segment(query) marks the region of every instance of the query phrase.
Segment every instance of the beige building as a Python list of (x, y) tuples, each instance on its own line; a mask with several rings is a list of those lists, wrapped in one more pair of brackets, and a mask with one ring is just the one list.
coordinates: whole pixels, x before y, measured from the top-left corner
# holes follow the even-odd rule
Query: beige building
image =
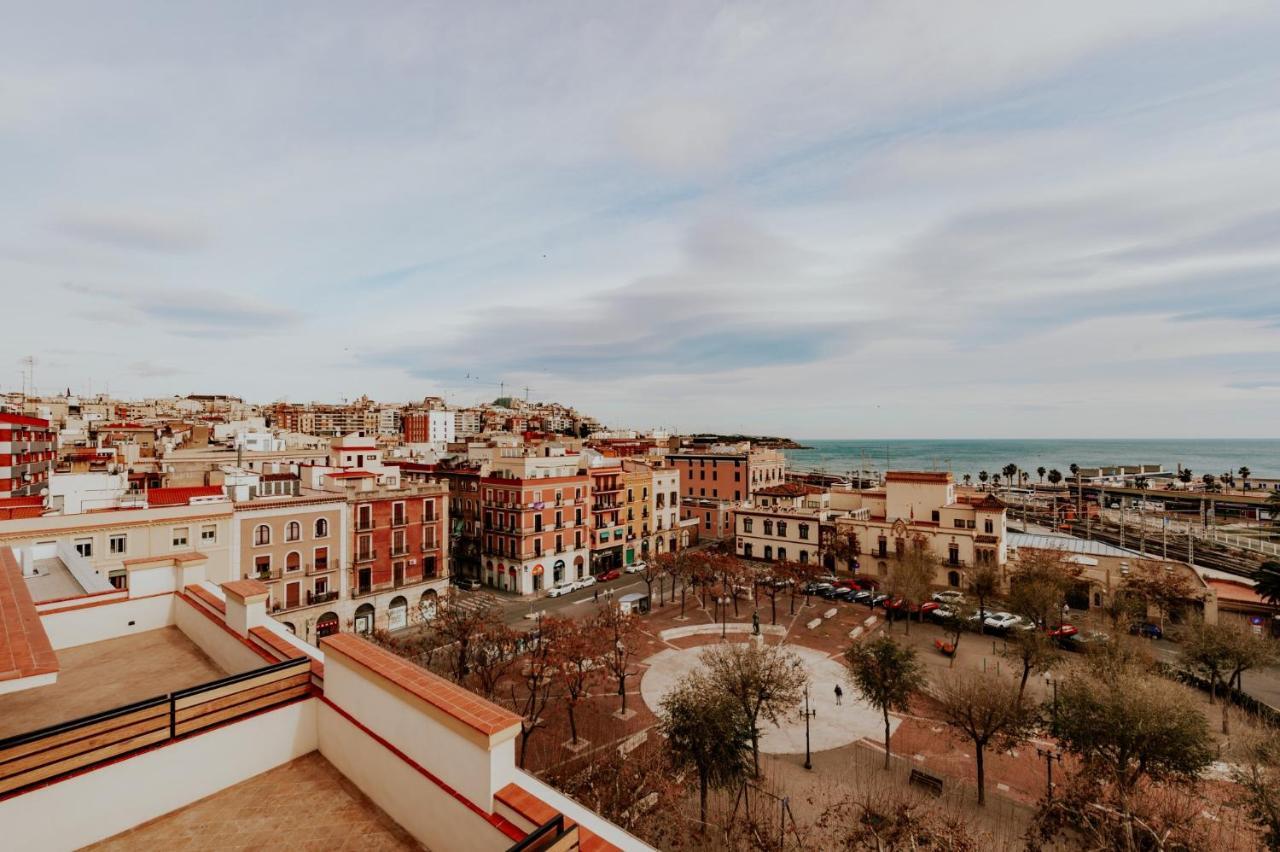
[(265, 611), (298, 636), (312, 642), (316, 642), (316, 625), (326, 613), (333, 612), (340, 624), (353, 617), (349, 601), (343, 601), (343, 556), (347, 548), (347, 501), (342, 495), (320, 495), (312, 493), (296, 496), (262, 498), (236, 503), (232, 539), (239, 579), (253, 579), (264, 583), (269, 593)]

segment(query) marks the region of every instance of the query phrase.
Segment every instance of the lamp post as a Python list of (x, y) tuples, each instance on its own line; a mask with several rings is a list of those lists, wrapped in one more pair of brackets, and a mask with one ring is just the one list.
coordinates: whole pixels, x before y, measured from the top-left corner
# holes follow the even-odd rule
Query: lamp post
[(1047, 799), (1052, 803), (1054, 794), (1053, 771), (1053, 764), (1055, 760), (1061, 765), (1062, 760), (1061, 753), (1051, 749), (1047, 749), (1037, 746), (1036, 749), (1038, 755), (1046, 760), (1047, 778)]
[(1046, 671), (1044, 676), (1047, 683), (1051, 686), (1053, 695), (1052, 704), (1051, 729), (1052, 735), (1056, 737), (1058, 732), (1058, 683), (1057, 679), (1053, 677), (1052, 672)]
[(805, 722), (806, 744), (806, 755), (804, 768), (808, 770), (812, 769), (810, 745), (810, 719), (816, 717), (816, 708), (810, 709), (809, 702), (809, 685), (806, 683), (804, 696), (805, 698), (805, 708), (804, 712)]

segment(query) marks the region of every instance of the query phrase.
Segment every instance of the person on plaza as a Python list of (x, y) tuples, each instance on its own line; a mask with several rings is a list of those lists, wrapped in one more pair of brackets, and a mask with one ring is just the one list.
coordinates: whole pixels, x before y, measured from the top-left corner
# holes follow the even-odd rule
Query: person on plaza
[(597, 603), (599, 599), (599, 588), (597, 587), (594, 591), (594, 599)]
[(834, 690), (835, 698), (835, 702), (837, 706), (841, 706), (842, 703), (843, 691), (840, 685), (836, 684)]

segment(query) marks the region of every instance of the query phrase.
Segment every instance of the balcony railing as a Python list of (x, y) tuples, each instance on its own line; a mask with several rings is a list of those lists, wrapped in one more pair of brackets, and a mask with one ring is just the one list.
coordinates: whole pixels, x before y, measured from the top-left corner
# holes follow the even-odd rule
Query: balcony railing
[(375, 560), (377, 555), (376, 549), (369, 549), (371, 550), (356, 553), (355, 560), (357, 562), (366, 562)]
[(394, 546), (390, 551), (390, 557), (401, 557), (409, 555), (409, 549), (406, 545), (398, 548)]
[(408, 522), (406, 517), (393, 517), (391, 521), (391, 526), (395, 527), (399, 527), (406, 526)]
[(307, 592), (307, 600), (309, 605), (321, 604), (337, 600), (340, 594), (336, 591), (327, 591), (323, 592)]
[(355, 528), (355, 532), (367, 532), (373, 530), (377, 524), (374, 521), (370, 520), (369, 521), (363, 522), (357, 521)]

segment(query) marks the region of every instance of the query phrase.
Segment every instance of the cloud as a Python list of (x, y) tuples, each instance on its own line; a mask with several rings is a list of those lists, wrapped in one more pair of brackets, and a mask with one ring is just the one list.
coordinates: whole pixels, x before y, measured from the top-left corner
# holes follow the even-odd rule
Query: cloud
[(173, 218), (114, 211), (63, 215), (53, 223), (53, 228), (60, 233), (73, 238), (124, 250), (176, 254), (193, 252), (203, 248), (207, 243), (207, 234), (200, 226)]
[(238, 336), (285, 330), (298, 322), (302, 316), (295, 311), (229, 295), (215, 290), (197, 290), (175, 287), (166, 289), (107, 287), (66, 282), (63, 286), (66, 291), (123, 307), (125, 312), (121, 313), (108, 309), (96, 315), (99, 319), (191, 335)]

